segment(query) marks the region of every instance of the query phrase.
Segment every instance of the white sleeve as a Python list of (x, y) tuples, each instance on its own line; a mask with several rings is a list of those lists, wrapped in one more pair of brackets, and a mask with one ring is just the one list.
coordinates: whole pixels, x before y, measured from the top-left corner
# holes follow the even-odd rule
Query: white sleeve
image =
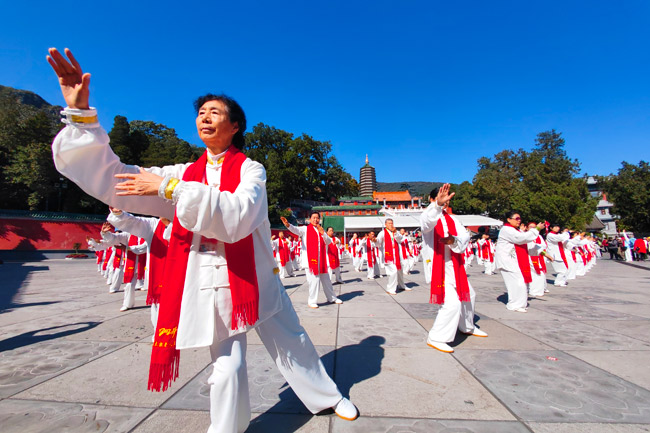
[(260, 164), (248, 159), (242, 165), (240, 183), (234, 193), (221, 191), (217, 188), (209, 186), (199, 182), (180, 182), (173, 194), (178, 196), (176, 207), (176, 215), (181, 225), (186, 229), (192, 232), (228, 243), (235, 243), (251, 234), (268, 219), (268, 210), (266, 192), (266, 175), (264, 167)]
[(289, 231), (297, 236), (302, 237), (302, 233), (299, 227), (294, 226), (291, 224), (290, 223), (288, 228), (287, 228)]
[(467, 248), (469, 244), (470, 240), (470, 234), (466, 229), (457, 219), (452, 217), (455, 223), (457, 233), (458, 234), (454, 236), (455, 242), (449, 246), (452, 251), (459, 254), (464, 252)]
[[(114, 174), (125, 173), (139, 173), (139, 167), (122, 163), (109, 146), (109, 138), (104, 129), (99, 124), (90, 128), (82, 128), (71, 125), (67, 126), (57, 134), (52, 145), (53, 157), (56, 169), (90, 195), (107, 204), (119, 209), (149, 215), (163, 216), (171, 219), (174, 215), (174, 209), (171, 203), (157, 196), (116, 196), (115, 185), (122, 180), (114, 178)], [(161, 168), (154, 167), (146, 170), (162, 176), (168, 175), (180, 178), (187, 164), (180, 164)]]
[(384, 242), (384, 230), (382, 229), (376, 237), (375, 245), (378, 247), (379, 247), (383, 246)]
[(525, 244), (536, 239), (539, 233), (536, 229), (531, 229), (526, 232), (522, 232), (516, 229), (510, 229), (503, 227), (498, 237), (513, 244), (520, 245)]
[(426, 208), (420, 217), (421, 231), (425, 233), (432, 231), (435, 227), (439, 219), (442, 215), (443, 207), (440, 206), (434, 201)]
[(151, 242), (156, 228), (159, 222), (158, 218), (137, 217), (127, 212), (123, 211), (120, 215), (116, 215), (111, 212), (107, 220), (111, 224), (118, 229), (132, 234), (140, 238), (144, 238), (146, 242)]
[(147, 253), (148, 248), (148, 244), (146, 241), (141, 244), (130, 246), (129, 247), (130, 250), (137, 255), (139, 255)]

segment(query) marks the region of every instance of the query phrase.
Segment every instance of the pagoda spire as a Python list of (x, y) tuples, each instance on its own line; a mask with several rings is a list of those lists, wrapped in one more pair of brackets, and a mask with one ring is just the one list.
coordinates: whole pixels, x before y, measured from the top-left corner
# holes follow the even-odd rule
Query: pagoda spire
[(368, 164), (369, 163), (368, 154), (366, 154), (365, 163)]

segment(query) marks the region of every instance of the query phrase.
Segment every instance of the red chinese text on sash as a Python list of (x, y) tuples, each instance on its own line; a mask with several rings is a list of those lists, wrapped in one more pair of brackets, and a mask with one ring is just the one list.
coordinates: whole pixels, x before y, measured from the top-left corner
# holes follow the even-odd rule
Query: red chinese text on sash
[[(175, 214), (167, 257), (160, 303), (160, 310), (153, 347), (149, 372), (148, 390), (165, 391), (171, 383), (177, 378), (180, 358), (176, 345), (176, 340), (189, 254), (194, 233), (183, 228)], [(259, 317), (259, 294), (255, 262), (253, 238), (252, 234), (235, 243), (225, 243), (225, 248), (231, 297), (233, 306), (231, 325), (232, 330), (256, 323)], [(247, 156), (231, 145), (225, 155), (221, 171), (220, 191), (234, 192), (241, 181), (241, 168)], [(188, 167), (183, 176), (183, 181), (192, 181), (201, 182), (205, 177), (207, 150), (197, 161)]]
[[(445, 296), (445, 248), (447, 246), (439, 241), (445, 236), (442, 218), (444, 218), (449, 235), (456, 236), (457, 232), (454, 220), (443, 210), (443, 214), (437, 223), (434, 229), (434, 253), (432, 265), (431, 292), (430, 303), (439, 304), (443, 304)], [(469, 290), (469, 285), (464, 265), (464, 258), (462, 254), (451, 251), (450, 250), (456, 284), (456, 289), (460, 302), (471, 302)]]

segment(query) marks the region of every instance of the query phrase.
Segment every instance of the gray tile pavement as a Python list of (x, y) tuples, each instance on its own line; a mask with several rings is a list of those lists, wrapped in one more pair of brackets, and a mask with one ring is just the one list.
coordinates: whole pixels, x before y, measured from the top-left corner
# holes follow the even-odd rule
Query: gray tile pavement
[[(551, 292), (542, 298), (530, 299), (530, 310), (526, 315), (505, 310), (505, 290), (500, 275), (485, 276), (475, 264), (468, 272), (477, 295), (475, 323), (491, 336), (483, 339), (459, 334), (452, 344), (455, 354), (444, 354), (426, 346), (426, 336), (439, 308), (428, 303), (429, 294), (419, 262), (418, 271), (404, 278), (413, 291), (389, 295), (384, 292), (386, 277), (370, 281), (344, 261), (344, 285), (334, 286), (344, 305), (326, 304), (322, 293), (317, 311), (306, 307), (307, 291), (303, 271), (283, 281), (302, 322), (341, 391), (358, 405), (362, 418), (348, 423), (329, 413), (312, 416), (287, 385), (254, 332), (249, 334), (248, 369), (253, 418), (248, 432), (446, 432), (633, 433), (650, 431), (650, 337), (646, 334), (650, 320), (650, 269), (629, 266), (604, 259), (587, 275), (571, 282), (569, 288), (550, 287)], [(145, 292), (137, 292), (135, 309), (120, 314), (123, 293), (111, 294), (91, 261), (49, 260), (40, 262), (6, 263), (0, 266), (0, 404), (0, 432), (204, 432), (209, 425), (208, 400), (209, 352), (205, 349), (183, 351), (180, 377), (167, 393), (152, 393), (145, 390), (152, 332)]]

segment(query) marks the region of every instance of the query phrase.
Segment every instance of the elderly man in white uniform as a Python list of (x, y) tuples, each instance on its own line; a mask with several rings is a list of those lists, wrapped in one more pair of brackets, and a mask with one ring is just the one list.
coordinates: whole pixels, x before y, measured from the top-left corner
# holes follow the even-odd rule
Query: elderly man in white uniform
[(271, 237), (265, 185), (266, 175), (262, 165), (245, 157), (238, 149), (244, 145), (245, 115), (238, 103), (223, 95), (207, 95), (194, 102), (197, 113), (196, 124), (200, 138), (206, 144), (207, 150), (196, 163), (144, 169), (123, 164), (110, 148), (108, 136), (98, 123), (96, 111), (88, 106), (90, 74), (83, 74), (80, 66), (68, 49), (69, 62), (53, 47), (47, 59), (57, 74), (68, 107), (64, 111), (67, 125), (57, 136), (53, 144), (55, 167), (91, 195), (118, 209), (174, 219), (168, 259), (182, 258), (173, 266), (166, 266), (166, 278), (149, 374), (149, 389), (164, 391), (178, 375), (179, 363), (178, 349), (210, 346), (214, 370), (210, 377), (211, 425), (208, 432), (231, 433), (245, 431), (251, 419), (246, 362), (246, 331), (255, 329), (286, 380), (309, 410), (316, 413), (330, 407), (343, 419), (355, 419), (359, 412), (339, 391), (327, 374), (280, 281), (269, 241)]
[(392, 219), (388, 218), (385, 221), (385, 228), (381, 230), (377, 236), (376, 244), (380, 250), (380, 255), (384, 260), (384, 265), (388, 279), (386, 292), (392, 295), (395, 295), (398, 287), (407, 290), (412, 290), (405, 286), (403, 279), (402, 264), (400, 260), (399, 245), (403, 238), (396, 230)]

